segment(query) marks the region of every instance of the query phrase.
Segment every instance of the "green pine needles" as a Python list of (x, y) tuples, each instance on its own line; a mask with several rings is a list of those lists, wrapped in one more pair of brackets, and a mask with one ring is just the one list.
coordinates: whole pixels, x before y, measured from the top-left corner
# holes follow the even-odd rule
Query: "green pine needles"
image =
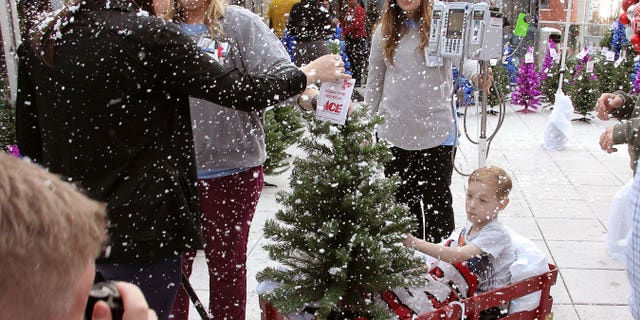
[(277, 106), (269, 110), (265, 114), (265, 140), (267, 157), (263, 166), (265, 174), (270, 175), (277, 175), (289, 169), (289, 163), (287, 157), (286, 149), (292, 145), (296, 144), (304, 133), (300, 111), (290, 104), (286, 106)]
[(15, 108), (9, 104), (4, 95), (0, 94), (0, 148), (4, 148), (5, 146), (10, 145), (16, 144), (15, 123)]
[(263, 297), (284, 314), (291, 313), (306, 305), (316, 306), (316, 319), (326, 319), (332, 312), (353, 311), (370, 319), (389, 319), (389, 313), (373, 303), (373, 295), (389, 288), (414, 284), (419, 281), (412, 270), (423, 265), (402, 243), (413, 222), (406, 206), (396, 204), (394, 197), (398, 182), (398, 178), (386, 179), (383, 172), (383, 164), (392, 158), (387, 146), (383, 142), (374, 143), (373, 128), (382, 121), (381, 117), (366, 118), (366, 106), (357, 107), (343, 127), (311, 119), (307, 122), (311, 135), (302, 139), (300, 146), (308, 157), (295, 160), (290, 182), (291, 191), (278, 193), (278, 200), (284, 207), (276, 213), (276, 220), (267, 220), (263, 232), (270, 241), (265, 247), (271, 259), (280, 263), (282, 267), (265, 269), (257, 276), (260, 281), (274, 281), (281, 286)]

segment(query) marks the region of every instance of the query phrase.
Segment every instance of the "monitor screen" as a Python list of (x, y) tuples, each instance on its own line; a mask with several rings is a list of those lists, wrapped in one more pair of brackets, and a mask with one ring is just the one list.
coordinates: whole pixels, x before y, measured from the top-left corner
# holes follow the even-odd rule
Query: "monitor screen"
[(446, 37), (452, 39), (459, 39), (462, 37), (464, 14), (465, 13), (464, 9), (450, 9), (448, 14), (448, 18), (447, 29)]

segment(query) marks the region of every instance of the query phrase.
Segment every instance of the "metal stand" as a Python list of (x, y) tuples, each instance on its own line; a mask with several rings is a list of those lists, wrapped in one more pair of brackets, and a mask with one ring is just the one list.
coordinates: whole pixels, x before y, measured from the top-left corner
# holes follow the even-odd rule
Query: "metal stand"
[(201, 318), (201, 319), (206, 320), (213, 319), (213, 317), (208, 314), (191, 285), (187, 276), (183, 272), (182, 277), (182, 285), (185, 290), (189, 296), (197, 311)]
[[(487, 92), (481, 88), (482, 95), (481, 108), (480, 130), (480, 134), (478, 140), (478, 151), (479, 167), (481, 168), (486, 166), (486, 161), (488, 154), (488, 140), (486, 135), (487, 113)], [(487, 80), (487, 70), (485, 61), (480, 61), (480, 74), (482, 78), (482, 83), (485, 83)]]
[[(476, 101), (476, 104), (480, 106), (480, 132), (477, 140), (471, 138), (468, 131), (466, 122), (467, 118), (466, 113), (467, 106), (465, 106), (465, 114), (463, 118), (463, 126), (466, 137), (472, 143), (478, 145), (478, 157), (479, 167), (485, 167), (491, 143), (493, 139), (501, 127), (504, 120), (506, 107), (500, 91), (494, 84), (494, 88), (499, 98), (500, 104), (499, 103), (500, 111), (492, 111), (498, 115), (498, 122), (496, 127), (488, 137), (487, 132), (487, 114), (494, 114), (487, 107), (487, 92), (481, 89), (482, 91), (482, 99), (479, 103), (478, 92), (474, 92), (474, 97)], [(481, 82), (486, 83), (488, 76), (487, 61), (479, 61)]]

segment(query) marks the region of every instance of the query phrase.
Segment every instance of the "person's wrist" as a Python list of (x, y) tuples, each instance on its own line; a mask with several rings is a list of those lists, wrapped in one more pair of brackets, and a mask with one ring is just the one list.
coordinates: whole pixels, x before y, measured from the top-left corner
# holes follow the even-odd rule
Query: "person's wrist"
[(303, 64), (300, 68), (303, 73), (307, 76), (307, 84), (314, 84), (318, 82), (317, 75), (315, 68), (313, 68), (308, 64), (304, 65)]

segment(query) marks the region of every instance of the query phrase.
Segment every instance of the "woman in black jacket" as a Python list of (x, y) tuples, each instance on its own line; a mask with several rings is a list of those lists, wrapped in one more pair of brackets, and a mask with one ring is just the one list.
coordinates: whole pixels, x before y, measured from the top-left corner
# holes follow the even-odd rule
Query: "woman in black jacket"
[(16, 128), (19, 147), (22, 153), (81, 186), (93, 198), (107, 203), (110, 241), (96, 268), (108, 279), (130, 281), (140, 285), (151, 306), (163, 320), (169, 315), (180, 280), (181, 252), (201, 246), (198, 200), (192, 132), (189, 110), (189, 96), (205, 99), (228, 107), (246, 111), (257, 110), (302, 92), (309, 82), (332, 81), (345, 77), (336, 56), (326, 56), (301, 70), (290, 68), (266, 77), (252, 77), (216, 64), (173, 24), (145, 14), (133, 0), (85, 0), (72, 2), (45, 27), (40, 27), (31, 42), (24, 42), (20, 49)]

